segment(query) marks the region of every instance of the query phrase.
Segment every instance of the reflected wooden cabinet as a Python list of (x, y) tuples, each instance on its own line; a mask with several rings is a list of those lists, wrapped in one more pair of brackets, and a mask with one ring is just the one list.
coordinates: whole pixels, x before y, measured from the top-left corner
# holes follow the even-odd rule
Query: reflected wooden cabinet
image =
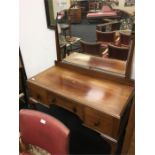
[(81, 21), (81, 8), (77, 8), (79, 7), (75, 8), (71, 8), (69, 11), (70, 19), (71, 23), (80, 23)]

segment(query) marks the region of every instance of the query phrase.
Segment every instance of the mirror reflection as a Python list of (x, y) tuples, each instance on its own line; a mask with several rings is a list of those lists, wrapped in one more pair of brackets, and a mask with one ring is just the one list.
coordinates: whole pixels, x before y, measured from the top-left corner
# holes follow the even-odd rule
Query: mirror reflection
[[(61, 0), (59, 3), (60, 8), (56, 10), (57, 14), (56, 18), (58, 29), (59, 42), (59, 46), (61, 51), (61, 58), (63, 62), (80, 66), (85, 68), (112, 73), (117, 75), (124, 76), (126, 71), (126, 65), (128, 61), (129, 57), (133, 51), (134, 41), (134, 10), (133, 1), (131, 6), (126, 6), (126, 0), (73, 0), (69, 1), (65, 0)], [(62, 7), (62, 4), (68, 4), (66, 5)]]

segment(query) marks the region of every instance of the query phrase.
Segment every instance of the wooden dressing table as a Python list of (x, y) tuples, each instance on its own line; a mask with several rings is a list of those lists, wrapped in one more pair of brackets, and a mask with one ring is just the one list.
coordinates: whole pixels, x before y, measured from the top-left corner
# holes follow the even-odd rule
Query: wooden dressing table
[[(71, 53), (67, 58), (66, 56), (64, 60), (60, 49), (60, 39), (58, 34), (58, 30), (57, 26), (50, 25), (50, 20), (48, 12), (48, 7), (45, 5), (47, 13), (47, 22), (48, 28), (54, 28), (55, 32), (56, 41), (57, 59), (54, 66), (44, 71), (33, 77), (28, 80), (28, 84), (30, 95), (30, 97), (36, 100), (40, 103), (48, 107), (51, 105), (55, 104), (70, 111), (78, 116), (82, 120), (84, 125), (100, 133), (103, 138), (108, 141), (111, 146), (111, 154), (121, 153), (122, 144), (124, 143), (123, 139), (125, 134), (129, 118), (130, 110), (133, 104), (134, 92), (134, 80), (130, 80), (132, 59), (134, 48), (134, 41), (131, 42), (131, 47), (128, 56), (127, 61), (123, 62), (118, 60), (112, 60), (104, 59), (104, 61), (100, 61), (100, 58), (96, 58), (91, 56), (82, 56), (82, 59), (78, 58), (83, 54), (79, 53), (77, 54)], [(45, 4), (49, 2), (45, 0)], [(84, 61), (80, 61), (84, 58)], [(78, 62), (80, 63), (78, 66)]]
[(122, 84), (118, 82), (106, 79), (102, 79), (96, 78), (91, 77), (86, 74), (81, 74), (80, 72), (57, 65), (44, 71), (28, 80), (28, 84), (30, 92), (31, 97), (43, 104), (49, 107), (51, 104), (55, 104), (68, 110), (74, 113), (79, 116), (86, 126), (102, 134), (103, 137), (111, 144), (112, 150), (112, 154), (115, 153), (118, 147), (125, 128), (128, 117), (129, 110), (132, 104), (132, 100), (134, 93), (134, 86), (126, 84)]

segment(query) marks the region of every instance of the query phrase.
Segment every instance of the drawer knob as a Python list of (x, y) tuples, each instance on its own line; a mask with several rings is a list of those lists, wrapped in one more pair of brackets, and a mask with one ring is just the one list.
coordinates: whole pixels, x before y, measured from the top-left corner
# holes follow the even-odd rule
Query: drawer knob
[(96, 127), (100, 125), (100, 121), (98, 121), (94, 123), (94, 127), (95, 125)]
[(57, 102), (56, 101), (56, 98), (54, 98), (50, 101), (53, 103)]
[(75, 106), (73, 109), (73, 112), (77, 113), (75, 112), (77, 112), (77, 108)]
[(36, 96), (38, 100), (41, 100), (41, 97), (38, 93), (37, 96)]

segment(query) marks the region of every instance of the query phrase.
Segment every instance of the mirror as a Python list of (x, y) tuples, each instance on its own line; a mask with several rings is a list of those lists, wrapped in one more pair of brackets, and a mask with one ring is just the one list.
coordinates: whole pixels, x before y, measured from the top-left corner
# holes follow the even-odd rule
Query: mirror
[[(52, 0), (44, 0), (52, 3), (54, 7), (52, 16), (54, 16), (55, 22), (57, 25), (58, 41), (60, 60), (63, 63), (88, 69), (106, 73), (123, 77), (130, 77), (130, 73), (134, 48), (134, 8), (133, 1), (131, 6), (126, 5), (127, 2), (124, 0), (69, 0), (58, 0), (54, 2), (54, 4)], [(107, 35), (105, 34), (110, 35), (113, 40), (105, 41), (101, 39), (100, 35)], [(123, 38), (128, 37), (127, 46), (125, 43), (121, 43), (121, 37)], [(118, 51), (117, 55), (113, 51)], [(48, 12), (51, 12), (49, 8)]]

